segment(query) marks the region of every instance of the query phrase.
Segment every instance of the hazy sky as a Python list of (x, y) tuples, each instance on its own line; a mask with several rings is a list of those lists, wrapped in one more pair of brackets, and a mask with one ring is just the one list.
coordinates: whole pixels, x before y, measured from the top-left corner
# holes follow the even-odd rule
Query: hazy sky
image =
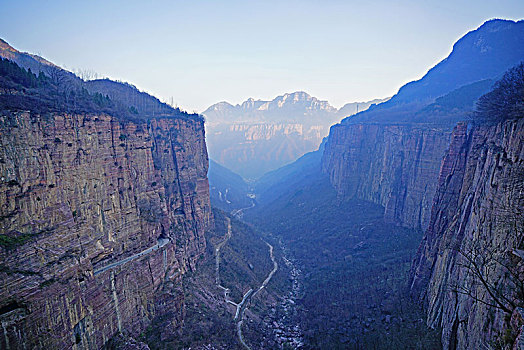
[(365, 100), (392, 95), (406, 82), (419, 78), (432, 66), (449, 54), (453, 43), (465, 33), (478, 27), (486, 20), (494, 17), (513, 19), (524, 18), (524, 0), (475, 1), (455, 0), (433, 1), (339, 1), (335, 0), (277, 1), (197, 1), (108, 1), (44, 1), (0, 0), (0, 36), (17, 49), (39, 54), (53, 62), (69, 69), (90, 69), (110, 78), (128, 81), (166, 101), (171, 98), (184, 109), (200, 112), (213, 103), (224, 100), (238, 104), (249, 97), (271, 99), (282, 93), (303, 90), (338, 107), (347, 102)]

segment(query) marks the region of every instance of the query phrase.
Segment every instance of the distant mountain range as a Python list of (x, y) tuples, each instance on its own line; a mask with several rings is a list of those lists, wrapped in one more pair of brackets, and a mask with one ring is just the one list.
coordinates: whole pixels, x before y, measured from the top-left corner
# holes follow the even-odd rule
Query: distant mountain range
[(327, 136), (330, 126), (338, 122), (344, 117), (366, 109), (372, 105), (383, 102), (387, 99), (348, 103), (339, 109), (332, 106), (326, 101), (322, 101), (302, 91), (281, 95), (270, 101), (249, 99), (240, 104), (234, 105), (227, 102), (220, 102), (211, 106), (202, 113), (206, 118), (207, 140), (210, 157), (216, 161), (246, 178), (257, 178), (269, 171), (274, 170), (297, 159), (304, 154), (317, 149), (321, 142), (323, 137)]
[(454, 44), (450, 55), (428, 71), (422, 78), (402, 86), (396, 95), (389, 99), (347, 104), (339, 109), (304, 92), (296, 92), (279, 96), (270, 101), (249, 99), (238, 105), (232, 105), (226, 102), (217, 103), (203, 112), (207, 121), (207, 139), (210, 157), (245, 178), (258, 178), (268, 171), (274, 170), (297, 159), (305, 153), (316, 150), (323, 137), (327, 136), (330, 126), (343, 120), (342, 124), (363, 123), (430, 123), (444, 125), (453, 125), (459, 120), (468, 119), (477, 99), (490, 90), (493, 82), (499, 79), (504, 72), (521, 61), (524, 56), (524, 21), (495, 20), (486, 21), (481, 27), (466, 34)]
[[(466, 34), (453, 45), (453, 49), (449, 56), (430, 70), (419, 80), (405, 84), (391, 99), (367, 108), (359, 104), (359, 113), (350, 114), (356, 111), (356, 105), (348, 104), (338, 110), (335, 114), (349, 116), (333, 128), (339, 130), (353, 126), (353, 131), (366, 127), (378, 127), (382, 124), (392, 127), (406, 126), (407, 130), (404, 137), (409, 138), (413, 128), (441, 128), (446, 139), (456, 122), (473, 119), (476, 102), (480, 96), (490, 91), (493, 85), (504, 73), (507, 69), (516, 65), (524, 60), (524, 21), (490, 20), (475, 30)], [(356, 140), (357, 134), (346, 135), (342, 133), (328, 136), (326, 143), (332, 151), (326, 153), (323, 148), (310, 153), (276, 170), (268, 172), (251, 184), (252, 192), (256, 193), (258, 203), (262, 205), (272, 200), (283, 192), (282, 188), (292, 188), (306, 177), (311, 177), (315, 168), (320, 172), (322, 157), (327, 164), (327, 156), (335, 159), (332, 166), (342, 168), (345, 161), (342, 151), (349, 157), (358, 152), (360, 161), (372, 152), (373, 148), (383, 144), (385, 140), (365, 139)], [(259, 111), (251, 111), (256, 106), (278, 106), (279, 101), (295, 101), (294, 94), (289, 94), (287, 98), (281, 96), (272, 101), (252, 101), (252, 108), (247, 108), (247, 103), (235, 106), (223, 102), (212, 106), (205, 112), (217, 120), (219, 115), (224, 123), (239, 117), (243, 109), (251, 112), (243, 114), (251, 118), (261, 118), (265, 115)], [(393, 170), (388, 169), (383, 172), (388, 176), (372, 176), (365, 172), (346, 172), (346, 176), (386, 180), (399, 173), (399, 169)], [(322, 106), (322, 110), (337, 110), (328, 104), (311, 97), (309, 106)], [(376, 160), (377, 164), (387, 164), (390, 160), (383, 153), (384, 159)], [(434, 159), (437, 172), (440, 164), (440, 155)], [(217, 151), (208, 143), (211, 156)], [(388, 136), (392, 138), (399, 137), (397, 131)], [(341, 177), (341, 171), (335, 172), (333, 176)], [(369, 148), (362, 146), (366, 140)], [(405, 161), (397, 163), (405, 167)], [(346, 112), (350, 105), (354, 109)], [(303, 115), (303, 119), (307, 121), (307, 115)], [(208, 131), (208, 139), (213, 136)], [(447, 141), (442, 143), (447, 147)]]
[(211, 106), (202, 113), (207, 117), (208, 124), (223, 122), (244, 122), (248, 123), (269, 122), (297, 122), (302, 123), (310, 121), (316, 123), (323, 118), (335, 118), (352, 114), (366, 109), (372, 104), (377, 104), (385, 101), (388, 99), (377, 99), (370, 101), (348, 103), (339, 109), (332, 106), (326, 101), (322, 101), (302, 91), (299, 91), (279, 96), (270, 101), (249, 99), (240, 104), (234, 105), (224, 101)]

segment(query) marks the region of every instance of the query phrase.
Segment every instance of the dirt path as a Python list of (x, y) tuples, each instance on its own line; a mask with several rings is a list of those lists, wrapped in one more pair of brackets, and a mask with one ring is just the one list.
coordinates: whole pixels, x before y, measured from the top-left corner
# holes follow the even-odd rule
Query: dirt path
[(243, 318), (245, 310), (248, 308), (248, 304), (252, 298), (258, 294), (262, 289), (266, 287), (278, 269), (278, 264), (275, 259), (272, 245), (266, 242), (265, 242), (268, 247), (271, 260), (273, 263), (273, 268), (257, 290), (250, 289), (244, 294), (240, 303), (236, 303), (229, 299), (229, 289), (220, 284), (220, 264), (221, 260), (220, 251), (232, 236), (231, 219), (226, 216), (227, 228), (227, 232), (225, 238), (215, 247), (215, 274), (216, 284), (218, 288), (224, 291), (224, 300), (228, 303), (234, 305), (236, 308), (234, 319), (237, 323), (237, 334), (239, 341), (246, 349), (250, 350), (250, 348), (245, 341), (243, 337), (242, 330)]
[(244, 211), (255, 207), (255, 202), (252, 198), (252, 201), (251, 206), (235, 210), (232, 211), (231, 214), (232, 215), (237, 218), (240, 219), (242, 218), (243, 214)]
[(165, 238), (161, 238), (163, 239), (158, 240), (157, 244), (138, 253), (126, 258), (116, 262), (107, 265), (94, 270), (93, 274), (96, 276), (97, 275), (103, 272), (118, 266), (120, 266), (126, 263), (134, 260), (150, 253), (161, 248), (169, 243), (169, 239)]
[(273, 263), (273, 268), (272, 270), (259, 288), (253, 295), (253, 297), (264, 288), (269, 282), (278, 269), (278, 264), (275, 259), (274, 256), (273, 251), (273, 247), (270, 243), (265, 242), (269, 248), (270, 257)]
[(273, 246), (265, 241), (269, 249), (270, 257), (273, 263), (273, 268), (270, 272), (268, 276), (263, 282), (259, 288), (253, 293), (251, 288), (244, 296), (242, 302), (237, 309), (237, 313), (235, 316), (235, 320), (238, 319), (237, 328), (237, 332), (239, 340), (246, 349), (251, 349), (245, 342), (243, 338), (242, 331), (242, 326), (244, 313), (248, 306), (242, 307), (245, 303), (250, 301), (259, 292), (269, 283), (271, 279), (278, 269), (278, 264), (274, 257), (273, 250)]
[(232, 232), (231, 227), (231, 222), (230, 218), (226, 217), (227, 227), (227, 231), (225, 239), (218, 244), (217, 245), (215, 249), (215, 259), (216, 264), (215, 268), (216, 276), (216, 285), (223, 289), (227, 289), (226, 288), (220, 285), (220, 276), (219, 272), (220, 260), (220, 251), (221, 249), (227, 242), (231, 237)]

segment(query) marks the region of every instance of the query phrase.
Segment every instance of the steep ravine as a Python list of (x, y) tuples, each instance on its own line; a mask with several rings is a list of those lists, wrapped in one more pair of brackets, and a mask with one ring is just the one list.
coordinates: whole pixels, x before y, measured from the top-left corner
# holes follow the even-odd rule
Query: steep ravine
[(448, 145), (451, 128), (432, 126), (425, 124), (365, 124), (335, 124), (331, 129), (322, 160), (322, 168), (324, 173), (328, 174), (331, 183), (343, 198), (357, 198), (371, 201), (384, 207), (386, 220), (408, 227), (419, 228), (426, 228), (429, 221), (432, 201), (437, 186), (436, 181), (442, 157)]
[(212, 223), (207, 175), (208, 161), (204, 137), (204, 123), (200, 118), (155, 118), (141, 122), (122, 121), (104, 114), (74, 115), (65, 114), (33, 115), (27, 111), (0, 115), (0, 227), (3, 241), (0, 247), (0, 293), (1, 349), (29, 348), (78, 349), (99, 348), (119, 331), (136, 337), (157, 317), (163, 316), (163, 334), (171, 335), (182, 320), (184, 298), (178, 287), (182, 273), (194, 267), (205, 248), (204, 233)]
[(414, 296), (427, 306), (427, 324), (433, 327), (443, 327), (442, 341), (445, 349), (475, 349), (505, 346), (521, 349), (524, 343), (522, 309), (524, 274), (524, 240), (524, 119), (501, 122), (490, 126), (469, 126), (464, 123), (457, 125), (453, 132), (451, 144), (441, 166), (436, 195), (433, 204), (430, 223), (411, 270), (411, 290)]

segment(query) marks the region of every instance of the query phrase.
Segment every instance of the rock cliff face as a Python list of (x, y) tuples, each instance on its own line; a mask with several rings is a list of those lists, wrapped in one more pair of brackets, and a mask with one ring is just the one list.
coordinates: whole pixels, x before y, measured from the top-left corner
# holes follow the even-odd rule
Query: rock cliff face
[(347, 118), (331, 128), (322, 163), (323, 171), (328, 174), (337, 191), (344, 197), (355, 197), (375, 202), (385, 206), (385, 219), (405, 226), (426, 229), (429, 222), (432, 202), (437, 186), (440, 162), (449, 144), (449, 136), (457, 122), (468, 119), (478, 98), (490, 89), (491, 81), (522, 61), (524, 54), (522, 43), (524, 36), (524, 21), (491, 20), (485, 23), (477, 29), (468, 33), (456, 42), (450, 55), (430, 70), (419, 80), (406, 84), (388, 101), (370, 108), (366, 111)]
[(183, 294), (178, 288), (181, 274), (194, 267), (205, 246), (204, 233), (212, 222), (207, 176), (208, 163), (202, 119), (158, 118), (140, 122), (121, 121), (105, 114), (72, 115), (59, 113), (39, 117), (24, 111), (0, 115), (0, 227), (3, 234), (0, 249), (0, 317), (2, 328), (0, 348), (92, 349), (99, 348), (119, 330), (136, 336), (147, 327), (153, 318), (163, 316), (165, 333), (170, 334), (182, 319)]
[(468, 127), (465, 123), (458, 124), (454, 130), (449, 150), (442, 162), (436, 195), (433, 204), (429, 226), (412, 267), (411, 289), (414, 296), (424, 302), (428, 309), (427, 318), (428, 325), (443, 328), (442, 340), (445, 349), (477, 349), (497, 343), (508, 346), (522, 335), (522, 318), (518, 300), (522, 301), (524, 245), (524, 217), (522, 212), (524, 207), (524, 119), (502, 122), (496, 125)]
[(341, 196), (348, 198), (355, 197), (371, 201), (385, 207), (385, 218), (389, 221), (409, 227), (427, 228), (429, 220), (432, 201), (437, 186), (436, 181), (440, 166), (440, 161), (448, 145), (450, 131), (443, 127), (429, 127), (423, 125), (339, 124), (332, 127), (322, 160), (323, 171), (329, 175), (330, 180)]
[(327, 131), (323, 126), (317, 125), (307, 126), (295, 123), (266, 123), (264, 124), (226, 124), (214, 127), (207, 136), (210, 149), (210, 157), (221, 164), (225, 164), (232, 170), (247, 178), (255, 178), (270, 170), (278, 168), (298, 158), (306, 152), (317, 148)]
[(246, 178), (257, 178), (269, 171), (274, 170), (292, 162), (308, 152), (316, 150), (324, 137), (328, 134), (330, 126), (350, 114), (367, 109), (371, 104), (383, 102), (385, 100), (376, 100), (365, 102), (347, 104), (340, 109), (336, 109), (326, 101), (321, 101), (303, 92), (295, 92), (277, 97), (271, 101), (255, 100), (251, 98), (239, 105), (234, 106), (226, 102), (220, 102), (210, 107), (202, 113), (206, 116), (207, 139), (211, 158), (242, 176)]

